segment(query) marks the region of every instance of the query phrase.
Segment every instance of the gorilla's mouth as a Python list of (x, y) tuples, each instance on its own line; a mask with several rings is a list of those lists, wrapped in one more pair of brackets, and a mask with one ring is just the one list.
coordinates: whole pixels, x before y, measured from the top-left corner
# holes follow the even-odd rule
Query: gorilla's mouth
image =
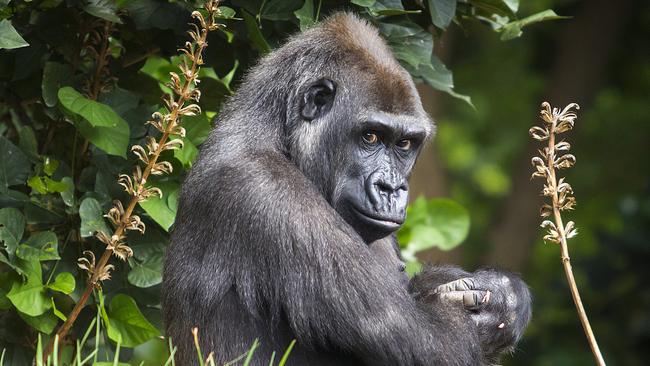
[(404, 221), (403, 217), (388, 216), (384, 216), (374, 213), (368, 213), (364, 211), (359, 209), (353, 205), (350, 206), (355, 215), (359, 218), (366, 224), (370, 226), (373, 226), (380, 230), (392, 232), (398, 230), (402, 225)]

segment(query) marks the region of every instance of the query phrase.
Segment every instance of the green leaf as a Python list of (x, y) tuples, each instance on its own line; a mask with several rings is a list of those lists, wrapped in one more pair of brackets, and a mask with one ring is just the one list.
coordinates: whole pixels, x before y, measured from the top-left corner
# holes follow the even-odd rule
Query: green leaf
[(267, 0), (262, 9), (260, 16), (263, 19), (274, 21), (286, 21), (291, 20), (293, 13), (301, 7), (302, 1), (300, 0)]
[(546, 10), (541, 12), (534, 14), (523, 19), (511, 22), (504, 25), (504, 26), (497, 30), (501, 32), (501, 36), (500, 39), (504, 41), (513, 39), (521, 36), (523, 27), (536, 23), (544, 21), (551, 20), (566, 19), (571, 17), (559, 16), (552, 10)]
[(108, 317), (109, 320), (107, 329), (107, 333), (110, 339), (116, 342), (120, 342), (122, 346), (130, 347), (134, 347), (143, 343), (159, 335), (159, 331), (144, 317), (133, 298), (124, 294), (117, 294), (111, 301), (109, 306)]
[(242, 10), (242, 15), (245, 23), (249, 40), (253, 43), (253, 45), (262, 55), (266, 54), (270, 52), (271, 48), (261, 32), (254, 17), (247, 12)]
[(137, 287), (144, 288), (150, 287), (162, 283), (163, 257), (163, 252), (158, 252), (152, 254), (140, 263), (135, 262), (132, 268), (128, 274), (128, 282)]
[(51, 298), (52, 310), (54, 315), (61, 320), (65, 322), (67, 319), (66, 315), (59, 310), (58, 309), (54, 301), (54, 298)]
[(294, 12), (294, 14), (298, 19), (300, 23), (300, 30), (303, 31), (315, 24), (314, 7), (313, 0), (305, 0), (304, 5), (299, 9)]
[(495, 17), (501, 17), (506, 19), (515, 19), (516, 15), (515, 13), (518, 7), (518, 0), (470, 0), (470, 4), (474, 6), (477, 16), (490, 22), (494, 21)]
[(212, 129), (210, 121), (204, 113), (196, 116), (188, 116), (184, 117), (182, 121), (182, 125), (186, 131), (185, 139), (190, 141), (193, 144), (197, 146), (203, 143), (207, 138)]
[(31, 163), (25, 154), (16, 146), (3, 136), (0, 136), (0, 156), (2, 157), (0, 160), (0, 193), (4, 193), (8, 192), (8, 187), (13, 185), (24, 184), (31, 172)]
[(125, 123), (119, 116), (110, 106), (88, 99), (71, 87), (64, 87), (58, 90), (58, 97), (63, 106), (67, 108), (70, 111), (84, 118), (94, 127), (118, 127), (120, 119)]
[(13, 26), (9, 20), (5, 19), (0, 21), (0, 49), (12, 49), (24, 47), (29, 46), (29, 45), (20, 35)]
[(416, 261), (410, 261), (406, 263), (406, 267), (405, 270), (410, 278), (414, 276), (422, 271), (422, 264)]
[(414, 254), (432, 247), (437, 247), (443, 250), (449, 250), (460, 244), (467, 237), (470, 222), (467, 210), (454, 201), (447, 199), (435, 199), (428, 201), (421, 197), (412, 204), (407, 210), (407, 220), (402, 228), (398, 233), (398, 239), (404, 247), (403, 253), (407, 259), (414, 258)]
[(40, 332), (46, 334), (51, 334), (54, 330), (58, 322), (57, 316), (52, 312), (47, 312), (37, 316), (30, 316), (19, 311), (19, 316), (31, 327)]
[(428, 0), (429, 7), (431, 19), (433, 24), (439, 28), (443, 29), (447, 28), (453, 19), (455, 15), (456, 9), (456, 0)]
[(452, 72), (436, 57), (432, 55), (430, 64), (422, 65), (415, 70), (407, 67), (408, 70), (415, 76), (421, 78), (435, 89), (442, 91), (456, 98), (463, 100), (473, 108), (474, 107), (469, 96), (467, 96), (457, 93), (453, 90), (454, 86)]
[(96, 199), (91, 197), (88, 197), (82, 201), (79, 209), (79, 214), (81, 219), (80, 234), (83, 237), (92, 237), (96, 232), (100, 231), (110, 236), (110, 231), (104, 220), (102, 207)]
[(29, 157), (35, 162), (40, 160), (37, 149), (37, 144), (36, 137), (33, 130), (31, 126), (22, 126), (19, 130), (19, 147), (24, 154)]
[(169, 230), (175, 219), (177, 206), (169, 206), (175, 202), (173, 197), (178, 195), (179, 185), (177, 182), (169, 181), (162, 181), (160, 182), (156, 182), (154, 185), (162, 190), (163, 194), (162, 199), (155, 196), (150, 198), (145, 201), (138, 203), (146, 212), (155, 221), (165, 230)]
[(175, 158), (182, 164), (185, 169), (189, 169), (194, 161), (198, 153), (198, 148), (190, 141), (185, 138), (183, 138), (184, 143), (182, 149), (175, 149), (173, 153)]
[(52, 290), (64, 293), (65, 294), (69, 294), (73, 292), (76, 284), (74, 276), (68, 272), (62, 272), (57, 275), (54, 282), (50, 283), (47, 287)]
[(89, 0), (88, 4), (84, 7), (84, 11), (96, 17), (115, 23), (122, 23), (121, 19), (117, 16), (116, 11), (116, 5), (114, 1), (108, 0)]
[(219, 11), (218, 18), (223, 19), (230, 19), (234, 18), (236, 14), (235, 10), (227, 6), (219, 6), (218, 9)]
[(380, 10), (376, 10), (371, 12), (374, 16), (389, 16), (402, 15), (413, 14), (417, 14), (421, 12), (420, 10), (413, 10), (393, 9), (384, 9)]
[(40, 194), (55, 193), (60, 193), (65, 191), (69, 189), (68, 183), (61, 181), (56, 181), (48, 177), (44, 176), (32, 176), (27, 182), (28, 186)]
[(75, 122), (75, 126), (81, 134), (99, 148), (109, 154), (126, 158), (126, 150), (128, 145), (130, 134), (129, 126), (126, 122), (122, 120), (118, 123), (118, 127), (94, 127), (85, 120), (80, 120)]
[(109, 154), (119, 156), (126, 158), (126, 150), (128, 146), (130, 133), (128, 123), (121, 118), (112, 108), (107, 105), (86, 98), (71, 87), (64, 87), (59, 90), (58, 94), (59, 100), (64, 107), (71, 112), (84, 118), (75, 121), (75, 126), (83, 136), (89, 140), (96, 146)]
[(27, 275), (27, 280), (23, 283), (15, 281), (7, 296), (14, 306), (21, 312), (33, 317), (41, 315), (51, 308), (51, 303), (49, 299), (45, 294), (45, 289), (42, 282), (42, 275), (40, 263), (37, 261), (24, 261), (21, 267)]
[(351, 3), (364, 7), (368, 8), (373, 6), (375, 4), (376, 0), (352, 0)]
[(407, 20), (399, 20), (394, 22), (387, 22), (380, 25), (380, 31), (386, 38), (396, 58), (404, 64), (410, 65), (412, 68), (416, 68), (423, 64), (429, 64), (430, 62), (433, 49), (433, 39), (431, 34), (423, 29), (419, 25)]
[(519, 0), (502, 0), (505, 5), (513, 12), (517, 12), (517, 11), (519, 7)]
[(5, 249), (9, 255), (9, 258), (12, 258), (19, 243), (23, 235), (25, 224), (25, 219), (22, 213), (14, 208), (8, 207), (0, 209), (0, 240), (3, 244)]
[(16, 251), (16, 256), (27, 261), (36, 261), (55, 260), (60, 259), (58, 252), (58, 239), (55, 233), (50, 231), (36, 233), (30, 236), (28, 240), (23, 244), (19, 245)]
[(50, 157), (45, 157), (44, 161), (43, 168), (44, 173), (50, 176), (54, 173), (55, 173), (58, 168), (60, 164), (61, 163), (57, 160)]
[(49, 61), (46, 62), (44, 67), (41, 87), (43, 100), (48, 107), (54, 107), (58, 102), (58, 93), (59, 89), (70, 84), (72, 81), (73, 73), (72, 68), (69, 64), (65, 64)]
[(64, 191), (60, 192), (61, 197), (63, 201), (66, 206), (70, 207), (74, 206), (75, 199), (74, 190), (74, 185), (73, 181), (71, 177), (66, 177), (62, 178), (61, 182), (66, 184), (68, 186), (67, 187)]

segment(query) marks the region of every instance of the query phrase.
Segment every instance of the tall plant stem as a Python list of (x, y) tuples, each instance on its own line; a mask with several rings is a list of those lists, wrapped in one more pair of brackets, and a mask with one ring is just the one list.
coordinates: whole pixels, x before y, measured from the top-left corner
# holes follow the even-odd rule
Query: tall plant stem
[(567, 238), (563, 221), (561, 216), (559, 200), (558, 185), (554, 163), (555, 161), (555, 139), (556, 137), (555, 130), (557, 123), (557, 117), (553, 122), (550, 130), (548, 147), (549, 155), (547, 165), (549, 170), (550, 178), (549, 182), (553, 191), (552, 200), (552, 205), (554, 221), (559, 234), (561, 253), (561, 260), (570, 290), (577, 312), (590, 347), (595, 358), (597, 365), (602, 366), (606, 365), (582, 302), (572, 269), (567, 242)]
[[(187, 58), (191, 61), (191, 72), (185, 74), (181, 90), (169, 111), (169, 118), (166, 123), (161, 137), (157, 142), (157, 146), (150, 158), (137, 184), (137, 190), (131, 199), (113, 233), (112, 237), (122, 237), (127, 229), (136, 205), (142, 200), (141, 191), (146, 190), (145, 185), (159, 159), (161, 153), (167, 149), (166, 144), (179, 123), (179, 119), (186, 103), (192, 99), (191, 87), (195, 80), (202, 62), (202, 54), (207, 45), (207, 36), (210, 30), (216, 29), (214, 19), (217, 9), (217, 2), (208, 0), (209, 5), (207, 21), (198, 33), (198, 39), (194, 39), (191, 56)], [(85, 306), (94, 288), (98, 286), (109, 260), (114, 252), (114, 247), (107, 246), (95, 267), (79, 300), (75, 305), (64, 323), (56, 333), (59, 339), (64, 339), (73, 325), (81, 311)], [(45, 362), (52, 351), (53, 343), (51, 340), (42, 356)]]

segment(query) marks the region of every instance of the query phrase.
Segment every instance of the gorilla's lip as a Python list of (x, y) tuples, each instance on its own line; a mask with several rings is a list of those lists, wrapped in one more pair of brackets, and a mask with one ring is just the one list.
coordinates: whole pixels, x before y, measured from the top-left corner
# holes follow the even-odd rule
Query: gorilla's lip
[(372, 213), (368, 213), (358, 208), (351, 204), (352, 211), (363, 220), (371, 224), (382, 228), (388, 231), (395, 231), (401, 227), (404, 221), (403, 218), (390, 217), (382, 216)]

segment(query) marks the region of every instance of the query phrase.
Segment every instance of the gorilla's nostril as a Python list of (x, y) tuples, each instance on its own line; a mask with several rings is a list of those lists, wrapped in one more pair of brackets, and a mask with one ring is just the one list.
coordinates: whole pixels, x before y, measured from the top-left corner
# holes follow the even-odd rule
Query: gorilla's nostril
[(395, 181), (391, 182), (391, 181), (380, 180), (376, 182), (375, 183), (375, 184), (380, 191), (385, 192), (390, 194), (396, 192), (400, 190), (406, 190), (406, 183), (402, 181)]

